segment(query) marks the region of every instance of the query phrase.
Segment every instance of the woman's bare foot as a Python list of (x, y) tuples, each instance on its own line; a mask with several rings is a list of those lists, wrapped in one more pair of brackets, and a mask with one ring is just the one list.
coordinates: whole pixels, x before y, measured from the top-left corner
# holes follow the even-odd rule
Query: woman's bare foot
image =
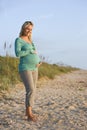
[(37, 116), (32, 113), (32, 107), (30, 106), (31, 107), (26, 107), (26, 115), (28, 118), (28, 120), (35, 121), (33, 122), (37, 121)]
[(37, 116), (33, 114), (28, 116), (28, 120), (36, 122), (37, 120)]

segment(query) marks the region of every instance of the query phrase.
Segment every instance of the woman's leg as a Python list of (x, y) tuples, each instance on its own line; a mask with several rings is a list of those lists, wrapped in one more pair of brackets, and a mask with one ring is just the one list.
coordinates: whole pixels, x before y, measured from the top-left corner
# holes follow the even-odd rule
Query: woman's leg
[(24, 71), (20, 73), (21, 78), (25, 86), (26, 92), (26, 113), (28, 117), (33, 117), (32, 108), (32, 107), (34, 103), (34, 98), (35, 94), (36, 84), (37, 79), (38, 71)]
[(33, 105), (34, 100), (33, 102), (33, 100), (34, 96), (33, 98), (34, 94), (34, 85), (33, 80), (32, 71), (24, 71), (20, 73), (20, 76), (24, 84), (26, 91), (26, 107), (32, 107)]
[[(38, 70), (34, 70), (36, 71), (32, 71), (33, 80), (34, 86), (34, 91), (36, 94), (36, 86), (38, 78)], [(34, 97), (35, 99), (35, 94)]]
[[(32, 99), (33, 99), (33, 105), (34, 103), (36, 90), (36, 86), (38, 77), (38, 70), (34, 70), (36, 71), (32, 71), (33, 82), (34, 86), (34, 95)], [(29, 110), (27, 111), (30, 111), (29, 113), (31, 113), (31, 112), (31, 108), (29, 109), (28, 107)], [(36, 116), (32, 114), (33, 118), (34, 117)]]

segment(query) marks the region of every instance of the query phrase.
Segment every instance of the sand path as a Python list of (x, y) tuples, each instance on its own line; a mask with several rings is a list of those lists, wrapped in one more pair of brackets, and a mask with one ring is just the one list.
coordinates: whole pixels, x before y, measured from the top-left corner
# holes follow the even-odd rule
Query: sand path
[(18, 85), (14, 88), (11, 91), (5, 98), (1, 99), (0, 100), (0, 130), (87, 130), (87, 71), (83, 70), (78, 70), (80, 71), (74, 71), (71, 73), (65, 74), (59, 75), (61, 76), (56, 76), (54, 80), (45, 81), (42, 85), (40, 80), (40, 82), (38, 82), (37, 88), (36, 99), (34, 107), (34, 112), (39, 115), (38, 121), (36, 122), (27, 121), (25, 115), (25, 108), (24, 104), (25, 98), (25, 92), (24, 88), (22, 84)]

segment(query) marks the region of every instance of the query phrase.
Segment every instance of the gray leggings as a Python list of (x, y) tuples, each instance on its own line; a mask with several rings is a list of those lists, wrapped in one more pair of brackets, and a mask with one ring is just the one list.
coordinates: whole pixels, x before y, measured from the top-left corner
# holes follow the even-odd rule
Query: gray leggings
[(36, 84), (38, 77), (38, 70), (33, 71), (29, 70), (28, 71), (24, 71), (20, 72), (20, 76), (24, 84), (26, 91), (26, 99), (25, 103), (26, 107), (32, 106), (30, 107), (32, 107), (34, 103), (35, 92), (36, 88)]

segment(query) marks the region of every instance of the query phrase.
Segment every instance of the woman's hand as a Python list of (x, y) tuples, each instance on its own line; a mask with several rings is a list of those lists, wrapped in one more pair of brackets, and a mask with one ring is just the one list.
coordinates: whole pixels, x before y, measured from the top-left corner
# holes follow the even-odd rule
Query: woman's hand
[(37, 51), (32, 52), (35, 54), (37, 54)]
[(36, 68), (41, 67), (39, 66), (43, 63), (41, 62), (36, 65), (38, 67)]

